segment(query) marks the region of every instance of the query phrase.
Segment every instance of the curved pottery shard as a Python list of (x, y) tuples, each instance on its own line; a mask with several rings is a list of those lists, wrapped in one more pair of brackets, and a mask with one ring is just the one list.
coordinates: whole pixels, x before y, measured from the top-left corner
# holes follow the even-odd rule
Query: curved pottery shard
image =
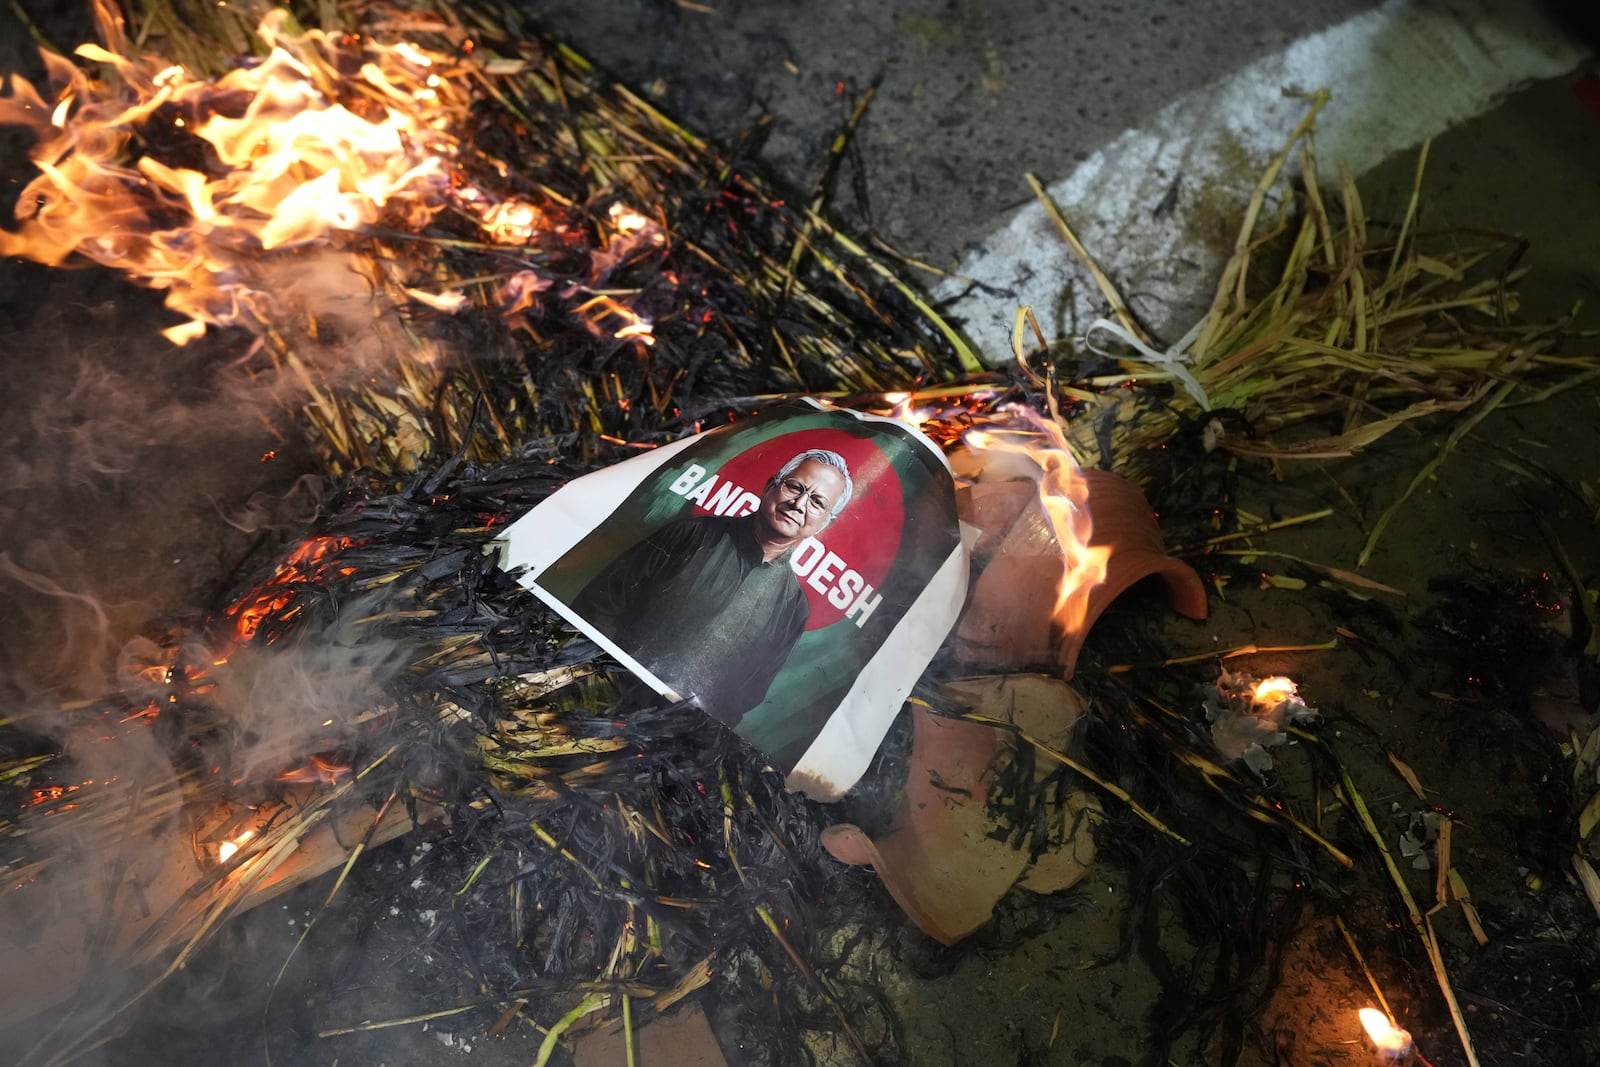
[[(945, 717), (913, 704), (913, 743), (903, 801), (890, 831), (874, 840), (854, 824), (838, 824), (823, 831), (822, 845), (841, 862), (872, 865), (899, 906), (922, 931), (949, 946), (987, 924), (998, 901), (1018, 881), (1035, 892), (1052, 892), (1077, 883), (1094, 859), (1095, 849), (1086, 812), (1097, 805), (1088, 794), (1073, 791), (1052, 815), (1052, 845), (1030, 868), (1028, 852), (993, 837), (997, 828), (985, 805), (999, 757), (1017, 740), (1009, 732), (985, 724)], [(953, 681), (944, 687), (950, 696), (990, 717), (1010, 721), (1054, 747), (1064, 747), (1086, 704), (1065, 682), (1035, 674)]]
[(1037, 485), (1031, 481), (980, 482), (957, 492), (958, 510), (962, 521), (982, 531), (973, 551), (975, 578), (966, 608), (951, 640), (952, 651), (965, 662), (1009, 666), (1057, 664), (1070, 679), (1083, 641), (1101, 612), (1127, 588), (1146, 577), (1157, 576), (1165, 583), (1173, 609), (1188, 618), (1203, 619), (1207, 613), (1204, 585), (1189, 565), (1167, 555), (1153, 512), (1140, 489), (1119, 475), (1101, 470), (1079, 471), (1088, 488), (1087, 507), (1093, 525), (1089, 545), (1109, 547), (1106, 578), (1090, 592), (1083, 622), (1071, 631), (1061, 632), (1052, 621), (1057, 589), (1063, 577), (1064, 559), (1038, 500)]

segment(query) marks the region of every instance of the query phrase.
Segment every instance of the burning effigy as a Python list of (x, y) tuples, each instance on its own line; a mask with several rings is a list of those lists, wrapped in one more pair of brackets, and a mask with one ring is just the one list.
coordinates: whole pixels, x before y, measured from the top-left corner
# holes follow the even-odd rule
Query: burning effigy
[[(47, 982), (8, 972), (6, 1025), (57, 1013), (24, 1062), (66, 1062), (103, 1041), (143, 995), (195, 959), (231, 917), (325, 875), (330, 899), (379, 845), (418, 834), (437, 852), (407, 892), (417, 908), (449, 915), (470, 962), (470, 1010), (489, 1033), (536, 1026), (543, 1064), (566, 1037), (620, 1027), (631, 1058), (635, 1031), (712, 984), (773, 1063), (805, 1054), (795, 1035), (821, 1033), (865, 1062), (898, 1058), (897, 1029), (857, 975), (819, 961), (813, 921), (822, 901), (865, 885), (840, 864), (872, 866), (912, 925), (948, 945), (985, 927), (1008, 892), (1064, 893), (1118, 837), (1185, 850), (1223, 840), (1160, 809), (1159, 771), (1119, 785), (1155, 757), (1280, 850), (1307, 880), (1352, 866), (1351, 846), (1278, 800), (1266, 748), (1294, 739), (1336, 768), (1292, 682), (1261, 690), (1227, 673), (1186, 712), (1119, 683), (1129, 666), (1085, 651), (1088, 632), (1122, 592), (1154, 576), (1177, 615), (1206, 617), (1207, 582), (1167, 549), (1163, 526), (1204, 536), (1198, 556), (1250, 532), (1201, 473), (1211, 458), (1279, 463), (1349, 455), (1427, 416), (1457, 415), (1460, 433), (1529, 381), (1551, 390), (1592, 367), (1555, 352), (1559, 329), (1515, 323), (1507, 275), (1477, 276), (1487, 245), (1420, 250), (1409, 219), (1373, 243), (1353, 182), (1339, 189), (1340, 225), (1312, 181), (1284, 199), (1272, 223), (1288, 245), (1263, 271), (1256, 230), (1281, 166), (1309, 152), (1309, 115), (1258, 190), (1209, 313), (1181, 342), (1160, 349), (1101, 274), (1107, 313), (1072, 351), (1029, 341), (1021, 311), (1011, 354), (979, 353), (911, 285), (818, 211), (793, 208), (757, 174), (597, 74), (572, 51), (486, 7), (380, 6), (322, 11), (316, 28), (277, 8), (259, 20), (194, 4), (191, 25), (98, 5), (101, 43), (44, 55), (48, 85), (10, 79), (0, 122), (32, 130), (36, 169), (0, 251), (53, 266), (92, 263), (162, 293), (178, 347), (222, 335), (333, 484), (317, 520), (247, 561), (205, 619), (128, 645), (111, 697), (15, 714), (3, 742), (9, 942), (58, 961)], [(738, 643), (746, 616), (717, 622), (753, 695), (680, 661), (712, 638), (672, 632), (672, 613), (622, 594), (645, 572), (683, 598), (744, 551), (747, 576), (761, 547), (732, 523), (794, 507), (793, 531), (776, 554), (786, 641)], [(97, 998), (94, 972), (115, 969), (137, 980)], [(64, 910), (60, 900), (75, 885), (98, 886), (90, 906)]]

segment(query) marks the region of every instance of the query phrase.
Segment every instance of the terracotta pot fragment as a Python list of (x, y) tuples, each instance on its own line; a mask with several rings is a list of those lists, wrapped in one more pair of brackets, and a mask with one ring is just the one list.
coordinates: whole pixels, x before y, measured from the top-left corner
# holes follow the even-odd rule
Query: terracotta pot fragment
[(981, 531), (972, 553), (976, 578), (950, 644), (957, 657), (965, 662), (1005, 667), (1058, 666), (1069, 679), (1087, 633), (1106, 607), (1132, 584), (1154, 575), (1165, 583), (1173, 609), (1188, 618), (1203, 619), (1207, 613), (1204, 585), (1190, 566), (1167, 555), (1157, 523), (1145, 497), (1133, 483), (1109, 471), (1079, 471), (1087, 486), (1087, 509), (1093, 524), (1089, 545), (1109, 547), (1105, 579), (1090, 592), (1083, 622), (1065, 633), (1052, 620), (1056, 592), (1063, 574), (1064, 558), (1046, 520), (1034, 481), (979, 482), (957, 492), (960, 519)]
[[(692, 1002), (680, 1006), (639, 1026), (635, 1034), (638, 1061), (651, 1067), (728, 1067), (728, 1062), (702, 1009)], [(573, 1067), (613, 1067), (626, 1061), (626, 1039), (622, 1032), (621, 1019), (614, 1019), (572, 1042)]]
[[(1086, 811), (1097, 806), (1089, 795), (1076, 791), (1053, 816), (1060, 820), (1062, 845), (1044, 853), (1030, 869), (1028, 853), (992, 836), (995, 826), (985, 807), (998, 756), (1016, 740), (1010, 732), (985, 724), (946, 717), (913, 704), (913, 744), (903, 800), (890, 831), (874, 840), (854, 824), (837, 824), (824, 831), (821, 842), (841, 862), (872, 865), (899, 906), (921, 930), (945, 944), (954, 944), (988, 923), (997, 902), (1021, 879), (1032, 891), (1049, 892), (1068, 887), (1083, 876), (1095, 854)], [(1064, 748), (1085, 708), (1082, 698), (1060, 680), (1036, 675), (1009, 675), (949, 683), (946, 694), (987, 716), (1013, 722), (1048, 743)]]

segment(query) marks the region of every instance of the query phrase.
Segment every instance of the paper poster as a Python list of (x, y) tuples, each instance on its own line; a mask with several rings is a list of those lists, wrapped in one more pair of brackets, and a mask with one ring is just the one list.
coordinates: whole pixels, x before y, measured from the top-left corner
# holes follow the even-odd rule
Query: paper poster
[(780, 405), (728, 427), (673, 443), (569, 483), (506, 530), (506, 565), (524, 568), (520, 581), (663, 696), (691, 701), (744, 736), (789, 775), (789, 785), (819, 799), (835, 799), (858, 780), (911, 688), (952, 628), (965, 598), (967, 570), (949, 467), (938, 447), (906, 423), (804, 402)]

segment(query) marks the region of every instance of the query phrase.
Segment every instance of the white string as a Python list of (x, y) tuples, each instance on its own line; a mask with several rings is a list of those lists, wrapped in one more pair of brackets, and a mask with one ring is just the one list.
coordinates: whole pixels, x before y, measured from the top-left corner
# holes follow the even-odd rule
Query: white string
[(1180, 339), (1164, 351), (1157, 350), (1145, 343), (1118, 322), (1105, 318), (1099, 318), (1090, 323), (1083, 336), (1085, 346), (1099, 355), (1117, 359), (1117, 354), (1098, 347), (1092, 339), (1096, 331), (1104, 331), (1111, 334), (1124, 344), (1134, 349), (1146, 359), (1179, 380), (1188, 394), (1206, 411), (1211, 410), (1209, 400), (1203, 388), (1186, 363), (1189, 354), (1187, 350), (1198, 338), (1205, 320), (1201, 319)]

